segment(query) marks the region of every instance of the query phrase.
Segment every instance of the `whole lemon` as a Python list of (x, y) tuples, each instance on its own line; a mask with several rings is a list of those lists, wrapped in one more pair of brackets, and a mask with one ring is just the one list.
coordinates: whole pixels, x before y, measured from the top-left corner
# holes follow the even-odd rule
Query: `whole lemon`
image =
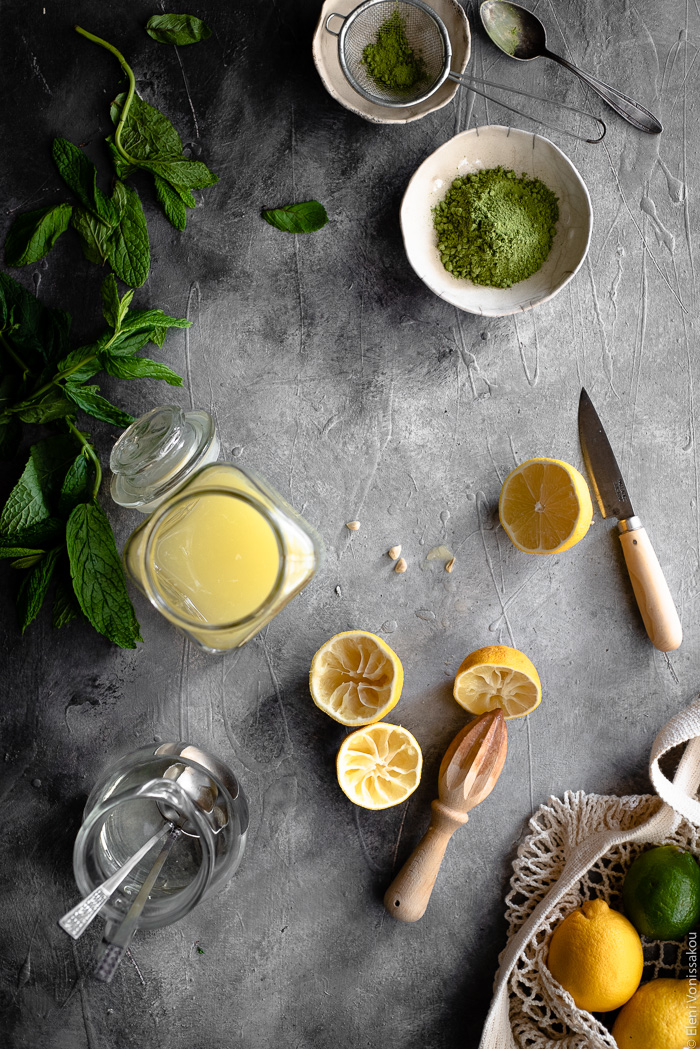
[(610, 908), (603, 899), (583, 902), (582, 907), (568, 915), (556, 928), (551, 938), (547, 964), (552, 975), (573, 998), (577, 1008), (592, 1012), (605, 1012), (619, 1008), (631, 998), (641, 981), (643, 966), (643, 952), (640, 938), (633, 926), (622, 914)]
[(639, 933), (650, 938), (669, 940), (683, 938), (700, 921), (700, 867), (691, 853), (673, 845), (654, 847), (639, 855), (631, 865), (625, 877), (622, 894), (625, 911)]
[(694, 1046), (697, 1033), (697, 1013), (696, 996), (691, 991), (691, 979), (659, 978), (642, 985), (617, 1016), (612, 1032), (619, 1049), (682, 1049), (690, 1044)]

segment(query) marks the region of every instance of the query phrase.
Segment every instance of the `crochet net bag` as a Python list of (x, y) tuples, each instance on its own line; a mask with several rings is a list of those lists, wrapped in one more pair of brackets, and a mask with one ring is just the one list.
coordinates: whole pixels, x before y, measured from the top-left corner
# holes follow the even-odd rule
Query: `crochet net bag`
[[(529, 821), (529, 833), (517, 853), (506, 903), (508, 943), (499, 960), (493, 998), (479, 1049), (617, 1049), (611, 1034), (593, 1015), (577, 1008), (569, 994), (553, 979), (546, 965), (550, 934), (563, 918), (589, 898), (601, 897), (617, 909), (625, 872), (634, 858), (650, 844), (676, 843), (696, 853), (700, 852), (700, 803), (695, 797), (700, 781), (700, 699), (670, 720), (655, 739), (650, 758), (650, 777), (657, 794), (616, 797), (567, 792), (562, 799), (550, 798)], [(686, 944), (680, 942), (644, 941), (644, 979), (683, 976)], [(680, 744), (686, 744), (672, 782), (658, 768), (661, 757)]]

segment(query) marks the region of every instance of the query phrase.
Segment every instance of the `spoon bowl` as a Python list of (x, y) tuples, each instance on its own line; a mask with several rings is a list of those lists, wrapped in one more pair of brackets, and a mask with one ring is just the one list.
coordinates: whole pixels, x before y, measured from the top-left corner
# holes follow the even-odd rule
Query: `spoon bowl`
[(550, 51), (546, 45), (546, 30), (541, 21), (533, 14), (519, 5), (508, 0), (484, 0), (480, 7), (480, 16), (486, 32), (494, 44), (508, 56), (520, 61), (529, 61), (541, 57), (549, 58), (568, 69), (605, 100), (609, 106), (637, 129), (650, 134), (659, 134), (662, 130), (662, 126), (656, 117), (634, 100), (575, 66), (566, 59)]

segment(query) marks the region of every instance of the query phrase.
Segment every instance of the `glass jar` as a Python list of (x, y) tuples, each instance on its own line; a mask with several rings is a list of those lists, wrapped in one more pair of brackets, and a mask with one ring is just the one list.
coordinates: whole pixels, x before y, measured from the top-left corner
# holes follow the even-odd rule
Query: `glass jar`
[(240, 646), (261, 630), (313, 577), (322, 559), (323, 543), (313, 528), (269, 485), (255, 473), (228, 462), (218, 462), (219, 443), (212, 418), (205, 412), (184, 412), (175, 406), (154, 409), (130, 426), (115, 444), (110, 460), (114, 501), (150, 515), (127, 540), (123, 555), (127, 573), (157, 609), (205, 651), (219, 652)]
[[(139, 918), (139, 927), (158, 928), (178, 920), (227, 881), (238, 867), (244, 850), (249, 819), (246, 799), (234, 773), (217, 758), (202, 749), (183, 742), (147, 745), (121, 759), (101, 776), (89, 796), (74, 847), (73, 862), (76, 882), (84, 897), (113, 874), (152, 836), (171, 820), (181, 831)], [(117, 892), (103, 907), (101, 912), (108, 922), (120, 923), (149, 872), (160, 846), (156, 846), (127, 876)]]

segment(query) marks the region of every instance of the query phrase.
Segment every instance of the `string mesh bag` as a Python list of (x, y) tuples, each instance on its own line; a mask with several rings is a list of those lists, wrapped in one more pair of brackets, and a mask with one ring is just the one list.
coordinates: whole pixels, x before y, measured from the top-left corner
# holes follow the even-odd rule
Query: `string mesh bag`
[[(621, 910), (621, 892), (625, 874), (633, 860), (651, 845), (675, 844), (697, 855), (700, 850), (700, 803), (695, 796), (700, 782), (700, 699), (670, 720), (655, 738), (650, 757), (650, 775), (655, 794), (619, 797), (567, 792), (562, 799), (552, 798), (529, 819), (527, 836), (518, 850), (506, 899), (508, 942), (500, 957), (492, 1001), (479, 1049), (618, 1049), (610, 1031), (593, 1015), (577, 1008), (571, 996), (552, 977), (546, 965), (550, 938), (556, 926), (587, 899), (602, 898), (614, 909)], [(644, 982), (659, 977), (686, 977), (688, 941), (663, 941), (644, 938)], [(667, 752), (684, 743), (685, 747), (672, 782), (659, 769), (659, 761)]]

